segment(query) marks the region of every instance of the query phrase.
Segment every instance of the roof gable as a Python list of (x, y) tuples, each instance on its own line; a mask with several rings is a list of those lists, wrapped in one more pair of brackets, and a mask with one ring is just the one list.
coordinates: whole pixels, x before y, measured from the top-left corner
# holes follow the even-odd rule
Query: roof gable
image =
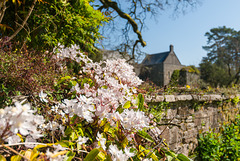
[(163, 63), (168, 56), (171, 52), (167, 51), (169, 52), (157, 53), (158, 54), (153, 54), (149, 55), (149, 53), (142, 62), (141, 64), (146, 65), (151, 65)]
[[(169, 54), (164, 61), (166, 63), (174, 64), (177, 65), (181, 65), (181, 63), (175, 53), (176, 52), (170, 52)], [(168, 57), (172, 56), (171, 57), (171, 58)]]

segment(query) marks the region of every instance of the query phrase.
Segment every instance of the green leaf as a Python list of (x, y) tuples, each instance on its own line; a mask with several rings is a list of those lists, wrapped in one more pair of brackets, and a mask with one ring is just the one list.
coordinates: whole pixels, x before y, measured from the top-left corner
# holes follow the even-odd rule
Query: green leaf
[(6, 158), (4, 156), (0, 155), (0, 161), (6, 161)]
[(144, 157), (145, 157), (145, 153), (146, 149), (141, 145), (139, 145), (139, 151), (140, 149), (138, 156), (139, 157), (143, 156)]
[(87, 127), (88, 130), (91, 135), (93, 135), (93, 133), (91, 127)]
[(70, 138), (73, 140), (71, 141), (77, 140), (78, 137), (74, 131), (73, 131), (70, 136)]
[(162, 149), (165, 153), (167, 157), (177, 158), (177, 154), (174, 153), (165, 149)]
[(41, 153), (35, 149), (32, 151), (32, 153), (30, 159), (33, 160), (37, 158), (37, 156)]
[(125, 137), (122, 142), (122, 147), (124, 148), (128, 145), (128, 141), (127, 137)]
[(70, 161), (74, 158), (75, 154), (74, 152), (70, 151), (68, 152), (67, 153), (63, 161)]
[(46, 144), (42, 145), (38, 145), (34, 147), (35, 150), (38, 149), (50, 146), (54, 145), (52, 144)]
[(18, 155), (13, 156), (11, 157), (11, 161), (21, 161), (22, 157)]
[(107, 120), (105, 117), (101, 122), (100, 127), (104, 126), (106, 124)]
[(71, 77), (69, 76), (64, 76), (66, 77), (62, 77), (57, 83), (58, 85), (65, 81), (66, 80), (71, 79)]
[(153, 153), (149, 156), (155, 161), (159, 161), (159, 160), (155, 154)]
[(104, 132), (108, 132), (110, 127), (110, 123), (106, 123), (104, 127)]
[(69, 141), (67, 140), (62, 140), (56, 143), (59, 144), (63, 147), (69, 148), (67, 147), (71, 146), (69, 145)]
[(106, 157), (105, 153), (101, 152), (99, 152), (97, 156), (100, 160), (104, 160)]
[(109, 155), (107, 155), (105, 161), (112, 161), (111, 156)]
[(131, 103), (132, 102), (128, 101), (124, 104), (123, 108), (127, 109), (131, 107)]
[(76, 86), (77, 82), (73, 80), (71, 80), (70, 83), (74, 86)]
[(191, 159), (182, 154), (178, 154), (177, 159), (179, 159), (181, 161), (193, 161)]
[(142, 111), (144, 107), (144, 98), (142, 94), (141, 93), (137, 95), (139, 96), (137, 98), (138, 104), (138, 109)]
[(97, 156), (100, 151), (97, 149), (93, 149), (92, 152), (91, 150), (89, 154), (88, 152), (88, 154), (84, 160), (85, 161), (91, 161), (95, 160)]
[(73, 130), (72, 128), (68, 126), (66, 130), (65, 131), (65, 135), (67, 136), (71, 134)]
[(148, 141), (153, 142), (154, 142), (154, 140), (147, 132), (143, 131), (138, 131), (137, 134)]
[(80, 126), (77, 130), (79, 131), (77, 132), (81, 134), (81, 136), (84, 136), (84, 132)]

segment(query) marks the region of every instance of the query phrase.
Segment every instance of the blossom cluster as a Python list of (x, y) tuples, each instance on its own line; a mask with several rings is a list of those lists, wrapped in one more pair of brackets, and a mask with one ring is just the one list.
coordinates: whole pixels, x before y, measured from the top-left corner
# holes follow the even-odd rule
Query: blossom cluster
[[(59, 108), (71, 117), (76, 115), (90, 123), (97, 119), (100, 125), (102, 119), (107, 119), (111, 126), (115, 126), (118, 121), (124, 130), (123, 131), (130, 142), (133, 136), (131, 132), (135, 132), (149, 126), (150, 119), (142, 111), (138, 110), (137, 99), (136, 94), (137, 92), (135, 87), (141, 84), (142, 82), (135, 74), (132, 67), (123, 59), (94, 62), (86, 56), (82, 54), (77, 46), (72, 46), (70, 49), (60, 45), (56, 50), (58, 59), (63, 59), (69, 58), (83, 64), (82, 68), (82, 72), (90, 78), (94, 83), (91, 85), (87, 83), (81, 84), (78, 82), (77, 78), (71, 78), (76, 80), (76, 85), (72, 87), (71, 91), (76, 93), (76, 99), (64, 99), (57, 107)], [(127, 160), (136, 154), (130, 152), (129, 147), (119, 151), (116, 145), (112, 144), (108, 147), (106, 145), (107, 138), (98, 133), (96, 139), (98, 143), (96, 147), (100, 147), (104, 150), (108, 151), (111, 155), (113, 160)], [(79, 140), (80, 144), (84, 139), (80, 136)], [(123, 108), (126, 103), (130, 105), (125, 109)], [(119, 111), (119, 108), (124, 109)]]
[(117, 149), (119, 148), (115, 145), (110, 145), (109, 148), (109, 152), (110, 152), (112, 156), (112, 160), (114, 161), (118, 161), (122, 160), (127, 161), (129, 158), (134, 156), (135, 154), (130, 152), (130, 148), (126, 148), (124, 149), (125, 153), (122, 152), (124, 151)]
[(45, 121), (43, 117), (44, 116), (36, 115), (35, 113), (36, 111), (31, 109), (31, 108), (30, 104), (22, 104), (22, 102), (15, 102), (14, 106), (10, 106), (3, 108), (5, 109), (0, 109), (0, 135), (3, 142), (8, 141), (8, 143), (16, 143), (21, 141), (19, 136), (15, 134), (19, 134), (23, 136), (27, 136), (32, 138), (35, 139), (42, 137), (41, 131), (37, 130)]
[[(57, 51), (57, 56), (59, 59), (68, 58), (72, 59), (78, 62), (84, 62), (83, 71), (88, 74), (90, 78), (92, 78), (95, 84), (91, 87), (86, 82), (82, 89), (78, 83), (71, 89), (78, 94), (77, 99), (67, 100), (66, 98), (60, 106), (72, 117), (74, 113), (85, 119), (90, 123), (94, 120), (92, 118), (96, 116), (101, 119), (107, 118), (111, 125), (114, 125), (116, 121), (120, 121), (122, 126), (126, 129), (130, 131), (134, 129), (136, 130), (140, 130), (145, 127), (148, 127), (150, 120), (141, 111), (133, 110), (137, 108), (136, 102), (136, 98), (133, 93), (136, 93), (136, 86), (140, 85), (142, 82), (135, 74), (132, 67), (123, 59), (102, 61), (98, 62), (92, 62), (86, 55), (82, 54), (77, 46), (73, 46), (70, 48), (66, 48), (63, 46), (59, 45), (58, 49), (54, 49)], [(121, 106), (122, 107), (125, 103), (130, 101), (133, 106), (130, 106), (131, 110), (128, 109), (120, 114), (117, 112), (117, 108)]]

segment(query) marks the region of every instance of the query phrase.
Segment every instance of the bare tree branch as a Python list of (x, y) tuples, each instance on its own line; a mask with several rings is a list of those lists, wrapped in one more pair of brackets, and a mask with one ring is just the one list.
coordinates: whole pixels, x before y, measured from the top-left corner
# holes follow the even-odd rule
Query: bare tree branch
[(0, 2), (0, 25), (1, 23), (5, 13), (6, 8), (7, 9), (6, 5), (6, 1), (2, 1), (4, 2)]
[(117, 3), (110, 0), (100, 0), (101, 3), (105, 6), (107, 6), (103, 8), (109, 7), (111, 8), (115, 10), (121, 18), (128, 20), (128, 21), (131, 25), (133, 29), (133, 31), (137, 34), (139, 42), (140, 42), (143, 47), (146, 46), (146, 42), (143, 40), (141, 32), (138, 29), (138, 25), (132, 17), (128, 14), (124, 12), (118, 7)]
[(38, 0), (34, 0), (31, 7), (30, 8), (30, 9), (27, 15), (19, 28), (11, 35), (7, 41), (8, 42), (14, 38), (23, 28), (26, 24), (28, 19), (29, 19), (30, 16), (34, 8), (37, 1)]

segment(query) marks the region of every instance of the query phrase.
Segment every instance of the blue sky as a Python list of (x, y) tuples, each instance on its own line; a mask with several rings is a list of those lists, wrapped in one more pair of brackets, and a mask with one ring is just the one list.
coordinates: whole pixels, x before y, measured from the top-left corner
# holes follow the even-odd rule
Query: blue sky
[(157, 17), (158, 24), (152, 19), (148, 21), (148, 28), (142, 32), (144, 40), (147, 42), (147, 46), (143, 48), (143, 51), (149, 54), (152, 54), (167, 51), (169, 50), (169, 45), (172, 44), (174, 45), (174, 50), (178, 57), (180, 61), (183, 65), (194, 65), (198, 66), (201, 61), (203, 57), (207, 55), (206, 51), (201, 48), (207, 44), (207, 37), (203, 36), (212, 28), (215, 28), (220, 26), (224, 26), (232, 28), (236, 30), (240, 30), (240, 0), (203, 0), (200, 6), (184, 15), (180, 15), (179, 17), (174, 19), (172, 16), (172, 12), (166, 11)]

